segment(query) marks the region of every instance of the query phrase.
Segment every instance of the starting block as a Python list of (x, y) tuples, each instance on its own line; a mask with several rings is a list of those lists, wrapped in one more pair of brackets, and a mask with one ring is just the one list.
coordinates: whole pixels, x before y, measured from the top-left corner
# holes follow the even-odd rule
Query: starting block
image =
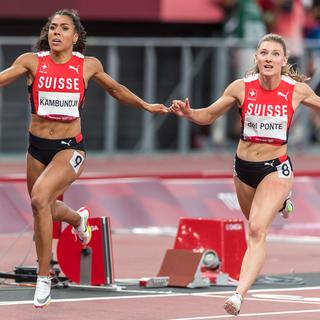
[(223, 219), (181, 218), (179, 224), (174, 246), (174, 249), (181, 249), (188, 250), (195, 253), (202, 253), (208, 250), (212, 250), (218, 255), (220, 263), (216, 270), (211, 269), (203, 270), (204, 275), (210, 277), (212, 283), (216, 283), (218, 278), (217, 272), (228, 274), (232, 279), (239, 280), (241, 266), (243, 257), (245, 253), (247, 246), (246, 242), (244, 222), (239, 219)]
[(168, 286), (193, 288), (206, 287), (210, 286), (210, 281), (209, 277), (204, 276), (201, 271), (206, 262), (205, 263), (206, 256), (212, 251), (207, 250), (203, 253), (180, 249), (168, 249), (166, 253), (158, 274), (158, 277), (169, 277)]
[(70, 225), (64, 229), (60, 236), (57, 246), (57, 256), (61, 269), (68, 279), (76, 283), (83, 285), (97, 285), (112, 286), (114, 283), (114, 273), (110, 218), (106, 217), (98, 217), (96, 218), (89, 218), (88, 222), (91, 227), (92, 233), (92, 237), (90, 242), (85, 248), (81, 243), (77, 237), (72, 233), (72, 226)]

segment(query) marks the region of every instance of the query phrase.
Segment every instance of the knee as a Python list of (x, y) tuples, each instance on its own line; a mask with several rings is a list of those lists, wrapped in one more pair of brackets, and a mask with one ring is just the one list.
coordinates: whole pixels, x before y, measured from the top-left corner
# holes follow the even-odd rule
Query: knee
[(265, 240), (266, 239), (267, 231), (265, 227), (260, 223), (256, 221), (250, 221), (249, 224), (249, 238), (257, 242), (260, 242)]
[(37, 215), (41, 214), (42, 210), (48, 207), (49, 203), (48, 199), (45, 195), (40, 192), (35, 193), (37, 194), (31, 194), (31, 205), (34, 217), (35, 216), (39, 216)]

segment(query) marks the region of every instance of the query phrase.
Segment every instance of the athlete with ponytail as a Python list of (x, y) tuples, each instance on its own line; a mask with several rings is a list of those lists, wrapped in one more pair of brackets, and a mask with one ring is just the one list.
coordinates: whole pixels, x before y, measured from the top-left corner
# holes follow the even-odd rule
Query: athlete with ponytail
[(293, 115), (295, 111), (301, 103), (310, 108), (320, 111), (320, 97), (304, 82), (305, 77), (297, 72), (288, 63), (286, 44), (283, 38), (276, 34), (266, 34), (258, 44), (255, 56), (255, 68), (248, 73), (245, 78), (236, 80), (227, 87), (221, 97), (209, 106), (204, 108), (191, 108), (189, 100), (173, 100), (170, 111), (200, 125), (207, 125), (212, 123), (231, 108), (236, 105), (239, 111), (241, 120), (241, 136), (236, 152), (234, 163), (234, 182), (239, 203), (242, 211), (248, 222), (248, 246), (242, 262), (239, 283), (234, 294), (225, 302), (224, 307), (229, 314), (235, 315), (239, 313), (245, 295), (256, 279), (265, 262), (267, 253), (266, 242), (267, 231), (272, 222), (280, 211), (286, 219), (292, 210), (292, 203), (289, 199), (293, 183), (293, 171), (291, 162), (287, 152), (288, 135)]

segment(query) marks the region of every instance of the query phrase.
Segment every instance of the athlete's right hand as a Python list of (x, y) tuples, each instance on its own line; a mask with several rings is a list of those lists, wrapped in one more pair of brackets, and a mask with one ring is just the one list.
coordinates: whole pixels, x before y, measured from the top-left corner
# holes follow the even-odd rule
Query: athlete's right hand
[(179, 116), (182, 116), (187, 117), (191, 115), (191, 110), (192, 112), (190, 105), (188, 97), (187, 99), (186, 97), (185, 101), (179, 100), (173, 100), (171, 105), (169, 108), (170, 112), (171, 112)]

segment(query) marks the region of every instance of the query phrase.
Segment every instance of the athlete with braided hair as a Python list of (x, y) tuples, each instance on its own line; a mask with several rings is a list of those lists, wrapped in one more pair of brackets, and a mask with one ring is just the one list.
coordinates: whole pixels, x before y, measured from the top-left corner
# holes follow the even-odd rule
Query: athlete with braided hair
[(77, 211), (73, 210), (61, 201), (57, 200), (82, 173), (85, 159), (85, 152), (81, 128), (81, 113), (84, 102), (85, 93), (89, 80), (93, 79), (113, 97), (122, 103), (154, 113), (166, 114), (168, 110), (164, 105), (147, 103), (110, 77), (103, 69), (102, 63), (96, 58), (83, 55), (85, 49), (86, 33), (75, 10), (62, 9), (56, 12), (50, 17), (42, 30), (34, 52), (25, 53), (18, 57), (10, 67), (0, 72), (0, 87), (6, 86), (24, 74), (27, 78), (32, 116), (29, 129), (29, 146), (27, 156), (27, 182), (34, 219), (34, 227), (35, 241), (38, 260), (38, 275), (34, 299), (34, 307), (45, 307), (50, 301), (51, 279), (49, 275), (52, 241), (52, 220), (64, 221), (72, 225), (80, 240), (85, 246), (91, 239), (91, 230), (87, 223), (89, 212), (89, 208), (82, 208)]

